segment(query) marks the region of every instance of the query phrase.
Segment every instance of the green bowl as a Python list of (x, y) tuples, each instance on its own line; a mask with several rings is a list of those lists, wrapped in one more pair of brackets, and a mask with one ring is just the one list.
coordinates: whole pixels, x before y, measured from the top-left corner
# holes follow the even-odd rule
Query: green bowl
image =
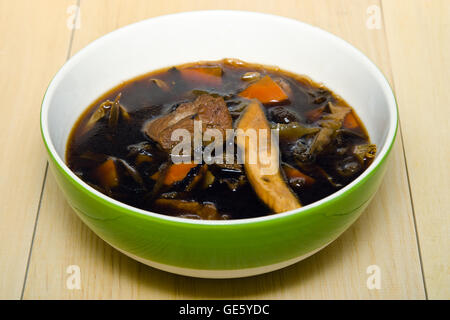
[[(290, 19), (257, 13), (233, 11), (203, 11), (177, 14), (145, 20), (117, 30), (95, 41), (79, 52), (62, 67), (50, 84), (43, 100), (41, 112), (41, 131), (49, 156), (51, 170), (70, 205), (89, 228), (110, 245), (132, 258), (159, 269), (183, 275), (206, 278), (228, 278), (249, 276), (276, 270), (292, 264), (320, 250), (341, 235), (361, 214), (377, 191), (386, 170), (386, 162), (395, 139), (397, 128), (397, 109), (394, 95), (382, 73), (369, 59), (351, 45), (331, 34), (312, 26)], [(341, 190), (317, 202), (289, 212), (256, 218), (226, 221), (200, 221), (166, 216), (132, 207), (117, 201), (97, 191), (78, 178), (65, 164), (65, 149), (69, 133), (75, 122), (86, 107), (100, 95), (126, 79), (154, 70), (183, 63), (204, 60), (217, 60), (225, 57), (239, 58), (246, 61), (278, 66), (291, 72), (307, 75), (341, 95), (354, 108), (365, 124), (373, 142), (377, 144), (379, 151), (374, 161), (361, 176)]]

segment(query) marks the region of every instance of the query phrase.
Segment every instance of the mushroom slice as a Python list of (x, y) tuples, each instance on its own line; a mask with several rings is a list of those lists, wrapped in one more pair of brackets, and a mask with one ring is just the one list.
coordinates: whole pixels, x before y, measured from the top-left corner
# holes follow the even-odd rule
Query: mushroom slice
[(108, 121), (108, 125), (110, 129), (115, 129), (117, 126), (119, 120), (120, 110), (119, 103), (118, 105), (117, 100), (115, 100), (112, 104), (110, 108), (109, 118)]
[[(119, 114), (124, 120), (128, 121), (130, 120), (130, 116), (126, 108), (124, 107), (120, 104), (120, 100), (122, 96), (122, 95), (121, 91), (116, 97), (113, 102), (112, 102), (108, 100), (107, 101), (111, 106), (110, 117), (109, 121), (116, 122), (117, 125)], [(110, 119), (117, 116), (117, 120), (112, 120)], [(113, 109), (115, 113), (113, 115)], [(118, 114), (116, 116), (115, 112), (116, 113)]]
[[(262, 201), (276, 213), (279, 213), (299, 208), (301, 207), (301, 203), (294, 194), (283, 179), (280, 170), (278, 146), (271, 135), (270, 127), (260, 103), (254, 99), (248, 106), (239, 120), (236, 128), (245, 132), (249, 129), (256, 131), (256, 136), (260, 135), (261, 130), (266, 130), (269, 145), (267, 149), (259, 147), (259, 136), (257, 143), (246, 137), (240, 139), (238, 132), (237, 144), (245, 156), (244, 165), (247, 175), (249, 181), (256, 193)], [(271, 174), (267, 174), (268, 171), (273, 171), (268, 168), (276, 168), (275, 172)]]
[(353, 152), (356, 157), (361, 164), (363, 164), (367, 161), (371, 162), (374, 158), (376, 154), (376, 145), (372, 144), (363, 144), (361, 145), (355, 145), (353, 149)]
[(208, 220), (218, 220), (223, 219), (219, 213), (215, 205), (212, 203), (207, 202), (201, 203), (194, 201), (185, 200), (169, 199), (160, 198), (154, 201), (154, 206), (158, 212), (163, 212), (163, 213), (180, 217)]
[(97, 122), (98, 121), (103, 118), (106, 114), (106, 112), (105, 103), (102, 103), (98, 108), (96, 111), (94, 111), (86, 124), (83, 129), (83, 134), (91, 130)]
[(289, 84), (285, 79), (281, 78), (275, 78), (274, 80), (279, 86), (288, 96), (288, 97), (292, 98), (293, 94), (292, 90)]
[(87, 132), (92, 129), (97, 122), (107, 115), (109, 110), (108, 125), (111, 129), (115, 129), (119, 120), (119, 116), (121, 115), (123, 119), (127, 121), (131, 118), (125, 107), (123, 107), (119, 102), (122, 95), (120, 92), (116, 97), (114, 101), (107, 100), (100, 104), (100, 105), (97, 109), (91, 116), (86, 124), (83, 129), (83, 134)]
[(132, 177), (135, 182), (141, 185), (144, 185), (143, 180), (139, 172), (126, 161), (122, 159), (117, 159), (117, 161), (121, 163), (125, 169), (128, 174)]

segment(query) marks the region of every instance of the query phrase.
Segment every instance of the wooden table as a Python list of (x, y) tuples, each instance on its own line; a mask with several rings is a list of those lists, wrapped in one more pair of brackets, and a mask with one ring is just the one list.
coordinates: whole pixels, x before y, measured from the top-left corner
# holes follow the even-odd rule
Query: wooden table
[[(449, 242), (449, 174), (450, 146), (449, 141), (450, 91), (450, 0), (309, 0), (305, 1), (223, 0), (164, 1), (142, 0), (0, 0), (0, 65), (1, 109), (0, 144), (2, 148), (0, 160), (0, 298), (13, 299), (181, 299), (223, 298), (276, 299), (427, 299), (450, 299)], [(173, 275), (147, 267), (124, 256), (107, 245), (84, 226), (67, 204), (47, 168), (46, 156), (39, 132), (39, 113), (41, 99), (50, 80), (66, 59), (96, 38), (121, 26), (147, 18), (176, 12), (206, 9), (234, 9), (264, 12), (298, 19), (325, 29), (341, 37), (360, 49), (380, 67), (393, 86), (399, 102), (401, 127), (383, 185), (362, 217), (340, 238), (321, 252), (302, 262), (279, 271), (251, 278), (230, 280), (202, 280)], [(78, 265), (81, 272), (81, 289), (71, 290), (66, 283), (70, 265)], [(367, 285), (367, 267), (377, 265), (381, 273), (381, 289), (369, 289)], [(71, 27), (79, 8), (78, 19)]]

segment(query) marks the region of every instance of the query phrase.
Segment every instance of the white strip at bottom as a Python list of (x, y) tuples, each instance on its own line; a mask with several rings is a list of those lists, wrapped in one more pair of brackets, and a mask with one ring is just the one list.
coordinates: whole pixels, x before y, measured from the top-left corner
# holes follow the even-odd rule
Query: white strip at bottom
[(261, 274), (281, 269), (296, 263), (311, 256), (324, 248), (332, 242), (331, 240), (329, 243), (304, 255), (297, 257), (278, 263), (260, 267), (239, 269), (219, 270), (198, 269), (184, 268), (159, 263), (145, 259), (124, 251), (110, 244), (112, 247), (131, 258), (149, 266), (158, 269), (168, 272), (181, 275), (200, 278), (222, 279), (248, 277)]

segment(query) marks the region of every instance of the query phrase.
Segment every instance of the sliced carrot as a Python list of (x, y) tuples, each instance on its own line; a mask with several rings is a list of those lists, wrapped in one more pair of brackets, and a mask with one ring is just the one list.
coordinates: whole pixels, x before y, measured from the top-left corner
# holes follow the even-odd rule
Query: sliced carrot
[(179, 164), (174, 164), (170, 166), (167, 172), (164, 180), (164, 184), (169, 185), (182, 180), (185, 178), (191, 169), (197, 166), (197, 164), (191, 163), (181, 163)]
[(307, 112), (306, 115), (308, 119), (309, 120), (313, 122), (317, 121), (322, 115), (325, 108), (324, 107), (320, 107), (315, 109), (314, 109)]
[(302, 179), (304, 180), (306, 185), (310, 185), (315, 183), (315, 179), (303, 173), (297, 169), (287, 165), (282, 165), (283, 169), (288, 179), (291, 181), (291, 180)]
[(221, 67), (215, 66), (209, 67), (191, 67), (180, 70), (182, 77), (186, 80), (196, 83), (214, 85), (221, 85), (222, 81), (222, 77), (223, 71)]
[(160, 172), (158, 171), (156, 172), (151, 176), (149, 177), (153, 180), (157, 180), (159, 177)]
[[(183, 180), (187, 175), (191, 169), (197, 166), (197, 164), (191, 163), (181, 163), (179, 164), (172, 164), (167, 170), (163, 183), (166, 185), (171, 185), (175, 183)], [(151, 176), (151, 179), (156, 180), (160, 177), (159, 176), (160, 172), (159, 171), (157, 172)]]
[(250, 99), (257, 98), (262, 104), (276, 103), (288, 100), (288, 97), (281, 87), (268, 76), (266, 76), (254, 83), (249, 86), (238, 95)]
[(354, 129), (358, 127), (359, 125), (353, 113), (354, 112), (349, 112), (344, 119), (343, 126), (346, 128), (350, 129)]
[(113, 159), (109, 159), (100, 165), (95, 171), (95, 175), (98, 180), (103, 187), (108, 188), (112, 188), (118, 186), (119, 182), (117, 170), (116, 165)]

